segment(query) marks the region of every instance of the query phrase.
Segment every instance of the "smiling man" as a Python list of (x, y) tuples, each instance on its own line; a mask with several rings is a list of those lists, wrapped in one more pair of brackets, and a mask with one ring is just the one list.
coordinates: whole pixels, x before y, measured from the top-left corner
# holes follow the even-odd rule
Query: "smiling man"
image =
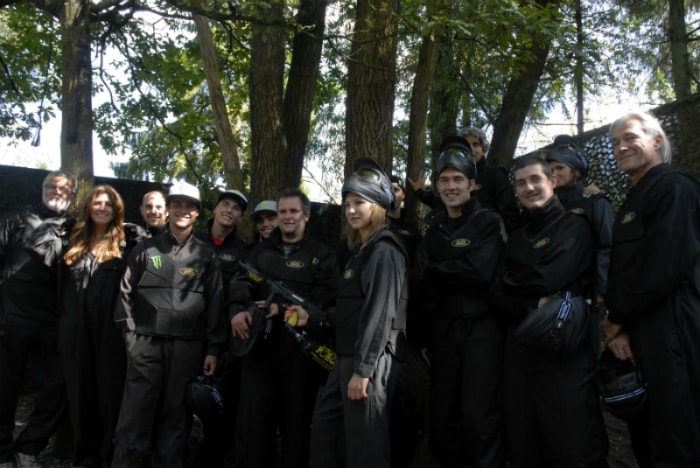
[(700, 358), (700, 186), (692, 176), (670, 168), (671, 150), (669, 142), (658, 121), (649, 114), (639, 112), (623, 115), (611, 125), (610, 134), (614, 156), (620, 168), (629, 175), (633, 185), (618, 212), (614, 224), (607, 299), (609, 314), (602, 324), (606, 343), (619, 359), (631, 359), (641, 370), (647, 381), (647, 408), (630, 422), (630, 434), (640, 466), (700, 466)]
[(143, 196), (139, 209), (147, 230), (152, 236), (162, 233), (166, 228), (167, 217), (166, 202), (163, 193), (159, 191), (150, 191)]
[(418, 265), (422, 275), (420, 292), (428, 303), (434, 305), (430, 311), (428, 350), (430, 362), (431, 402), (430, 451), (444, 468), (465, 466), (484, 467), (502, 467), (505, 463), (505, 449), (503, 443), (503, 333), (497, 318), (488, 307), (488, 289), (496, 270), (503, 245), (504, 227), (500, 214), (481, 207), (480, 202), (471, 195), (477, 176), (477, 166), (468, 147), (460, 145), (443, 150), (436, 167), (437, 180), (436, 187), (444, 208), (435, 208), (429, 218), (431, 222), (418, 255)]
[(122, 405), (115, 433), (115, 451), (113, 466), (125, 467), (158, 466), (182, 466), (189, 418), (185, 402), (185, 392), (189, 381), (201, 373), (211, 377), (216, 370), (218, 357), (226, 339), (225, 317), (223, 313), (221, 271), (218, 257), (213, 248), (193, 235), (193, 228), (201, 208), (199, 189), (187, 183), (176, 183), (171, 186), (166, 200), (169, 219), (167, 231), (136, 246), (130, 256), (121, 286), (121, 291), (115, 313), (116, 322), (124, 333), (127, 347), (127, 371)]
[[(491, 289), (490, 302), (501, 315), (507, 326), (505, 353), (505, 405), (506, 439), (509, 463), (512, 468), (551, 466), (568, 466), (607, 467), (606, 458), (608, 443), (593, 379), (595, 362), (590, 346), (590, 328), (584, 323), (581, 332), (587, 339), (564, 355), (538, 347), (537, 343), (519, 340), (514, 331), (528, 314), (536, 314), (551, 294), (569, 290), (575, 296), (589, 297), (593, 276), (592, 233), (585, 219), (565, 210), (554, 193), (555, 182), (549, 163), (535, 155), (515, 159), (513, 166), (516, 194), (525, 211), (523, 226), (512, 232), (505, 247), (498, 273)], [(584, 308), (574, 313), (588, 314)]]
[[(308, 466), (311, 417), (320, 386), (325, 383), (328, 373), (305, 355), (294, 337), (284, 329), (283, 314), (270, 318), (266, 339), (259, 339), (248, 354), (242, 360), (241, 393), (238, 420), (236, 456), (236, 468), (270, 468), (275, 466), (276, 433), (280, 429), (283, 467)], [(257, 270), (267, 278), (281, 282), (295, 293), (322, 307), (335, 297), (336, 254), (323, 243), (311, 238), (307, 228), (311, 205), (307, 196), (295, 187), (280, 191), (277, 200), (278, 228), (274, 229), (268, 238), (258, 243), (251, 252), (250, 261)], [(232, 318), (231, 324), (234, 336), (247, 337), (252, 315), (244, 309)], [(328, 342), (331, 329), (316, 327), (306, 330), (314, 339)], [(267, 297), (269, 290), (257, 291), (259, 300)], [(279, 309), (284, 305), (274, 298), (272, 308)]]
[[(208, 221), (206, 230), (197, 234), (201, 240), (213, 247), (219, 258), (222, 272), (223, 292), (224, 303), (228, 305), (232, 302), (250, 301), (250, 289), (245, 281), (246, 271), (240, 267), (239, 262), (248, 256), (248, 245), (238, 236), (238, 227), (249, 201), (242, 192), (231, 188), (220, 193), (213, 211), (213, 218)], [(217, 386), (225, 403), (223, 412), (215, 417), (202, 419), (204, 439), (197, 452), (197, 458), (201, 465), (214, 468), (223, 466), (225, 457), (231, 448), (230, 443), (235, 440), (235, 424), (240, 382), (240, 359), (231, 357), (225, 360), (225, 366), (219, 366), (217, 373), (218, 382)]]

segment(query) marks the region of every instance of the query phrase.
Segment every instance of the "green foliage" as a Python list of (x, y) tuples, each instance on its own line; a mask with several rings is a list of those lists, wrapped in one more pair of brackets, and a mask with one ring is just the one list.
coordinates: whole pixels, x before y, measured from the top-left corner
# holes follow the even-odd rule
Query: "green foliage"
[[(51, 16), (36, 10), (31, 4), (19, 3), (0, 9), (0, 136), (29, 140), (41, 124), (54, 117), (59, 106), (58, 97), (61, 89), (60, 66), (60, 45), (57, 35), (57, 25)], [(27, 21), (27, 17), (36, 18), (36, 21)]]

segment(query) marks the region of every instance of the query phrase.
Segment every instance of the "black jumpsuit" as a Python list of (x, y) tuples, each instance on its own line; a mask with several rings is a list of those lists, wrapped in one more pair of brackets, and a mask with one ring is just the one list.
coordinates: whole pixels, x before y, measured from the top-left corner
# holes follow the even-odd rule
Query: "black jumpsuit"
[(419, 254), (419, 263), (423, 272), (421, 292), (430, 294), (434, 306), (430, 313), (430, 328), (428, 348), (431, 365), (430, 445), (431, 453), (445, 468), (462, 466), (485, 467), (504, 467), (505, 457), (503, 442), (503, 358), (504, 334), (498, 319), (488, 307), (488, 290), (498, 265), (503, 245), (501, 217), (494, 212), (481, 208), (479, 200), (472, 198), (462, 208), (462, 216), (455, 219), (444, 217), (428, 229)]
[(629, 333), (633, 352), (648, 385), (648, 412), (630, 423), (630, 432), (640, 466), (645, 467), (700, 467), (700, 295), (698, 291), (700, 276), (698, 257), (700, 253), (700, 186), (692, 177), (661, 164), (650, 169), (630, 191), (615, 220), (607, 298), (610, 322), (622, 324), (623, 330)]
[[(352, 256), (339, 277), (335, 311), (329, 315), (335, 329), (336, 362), (321, 393), (314, 415), (310, 468), (344, 467), (349, 468), (359, 467), (390, 468), (390, 447), (389, 426), (392, 395), (396, 385), (400, 364), (405, 358), (406, 339), (405, 335), (406, 303), (408, 296), (406, 273), (407, 254), (399, 237), (385, 226), (371, 236), (364, 247)], [(366, 399), (352, 401), (347, 398), (348, 383), (353, 375), (369, 379)]]
[[(318, 391), (327, 376), (327, 372), (305, 355), (293, 336), (283, 327), (283, 311), (271, 320), (269, 333), (264, 339), (260, 337), (249, 353), (242, 358), (241, 390), (236, 433), (236, 468), (270, 468), (275, 466), (277, 427), (281, 436), (281, 462), (283, 468), (305, 468), (308, 464), (311, 419)], [(274, 229), (269, 238), (258, 243), (251, 252), (250, 259), (254, 267), (267, 278), (281, 282), (289, 289), (320, 307), (327, 305), (335, 297), (336, 254), (322, 242), (311, 239), (308, 232), (303, 240), (294, 244), (283, 244), (279, 229)], [(329, 330), (310, 330), (316, 339), (324, 339)], [(257, 299), (264, 299), (268, 291), (259, 291)], [(274, 302), (281, 304), (287, 302), (274, 297)]]
[(115, 435), (115, 451), (113, 465), (119, 467), (146, 466), (181, 466), (183, 462), (189, 416), (185, 401), (187, 383), (201, 372), (204, 354), (218, 356), (225, 342), (227, 331), (222, 299), (221, 271), (218, 258), (212, 248), (192, 235), (181, 244), (168, 232), (142, 242), (134, 249), (128, 261), (115, 314), (117, 323), (126, 335), (127, 351), (127, 369), (123, 400)]
[(608, 443), (593, 379), (595, 358), (590, 346), (581, 345), (563, 357), (519, 342), (512, 333), (526, 314), (536, 308), (540, 298), (565, 289), (570, 290), (575, 294), (584, 294), (581, 284), (590, 284), (593, 273), (592, 231), (584, 219), (564, 210), (557, 198), (553, 197), (544, 207), (523, 217), (524, 225), (512, 233), (507, 243), (497, 278), (492, 287), (490, 300), (508, 323), (505, 353), (505, 388), (506, 440), (509, 463), (512, 468), (581, 467), (607, 467), (606, 459)]
[[(14, 451), (35, 455), (45, 448), (51, 435), (56, 431), (67, 404), (64, 379), (58, 349), (58, 262), (68, 244), (69, 234), (73, 221), (63, 214), (58, 214), (42, 205), (14, 210), (0, 218), (0, 463), (12, 461)], [(29, 358), (32, 362), (32, 375), (42, 387), (34, 398), (35, 406), (27, 425), (13, 444), (13, 431), (15, 427), (15, 413)]]

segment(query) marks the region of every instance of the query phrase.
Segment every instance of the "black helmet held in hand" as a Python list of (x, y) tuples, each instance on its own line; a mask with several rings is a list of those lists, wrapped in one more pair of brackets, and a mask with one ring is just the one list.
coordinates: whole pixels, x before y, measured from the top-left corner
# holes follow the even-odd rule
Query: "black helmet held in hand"
[(187, 389), (185, 397), (188, 406), (192, 412), (202, 421), (209, 421), (214, 420), (223, 414), (224, 406), (224, 401), (219, 387), (221, 379), (219, 378), (200, 375), (189, 383)]
[(638, 367), (633, 365), (629, 360), (619, 360), (607, 347), (601, 355), (598, 371), (598, 386), (602, 405), (614, 415), (623, 419), (627, 419), (633, 416), (644, 408), (647, 394), (646, 385)]
[(354, 173), (345, 180), (342, 189), (342, 195), (344, 199), (346, 194), (352, 192), (388, 210), (392, 206), (394, 197), (390, 179), (374, 160), (366, 158), (360, 158), (355, 164), (355, 168)]

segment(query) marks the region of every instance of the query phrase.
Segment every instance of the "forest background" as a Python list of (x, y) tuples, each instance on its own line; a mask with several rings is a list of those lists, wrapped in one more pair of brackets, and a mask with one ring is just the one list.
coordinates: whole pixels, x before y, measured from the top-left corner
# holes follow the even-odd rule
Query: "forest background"
[(280, 187), (297, 186), (310, 166), (328, 201), (339, 203), (339, 183), (359, 157), (373, 157), (388, 171), (413, 176), (434, 164), (441, 139), (463, 126), (483, 127), (492, 138), (489, 164), (509, 167), (526, 132), (552, 137), (550, 117), (575, 123), (566, 133), (581, 133), (597, 119), (593, 102), (648, 108), (698, 93), (697, 0), (451, 0), (292, 0), (288, 1), (228, 0), (0, 0), (0, 137), (12, 146), (24, 140), (41, 146), (42, 128), (60, 117), (60, 165), (90, 184), (94, 176), (93, 134), (102, 152), (128, 161), (113, 166), (117, 177), (159, 181), (189, 180), (210, 196), (221, 186), (244, 188), (253, 203), (273, 196)]

